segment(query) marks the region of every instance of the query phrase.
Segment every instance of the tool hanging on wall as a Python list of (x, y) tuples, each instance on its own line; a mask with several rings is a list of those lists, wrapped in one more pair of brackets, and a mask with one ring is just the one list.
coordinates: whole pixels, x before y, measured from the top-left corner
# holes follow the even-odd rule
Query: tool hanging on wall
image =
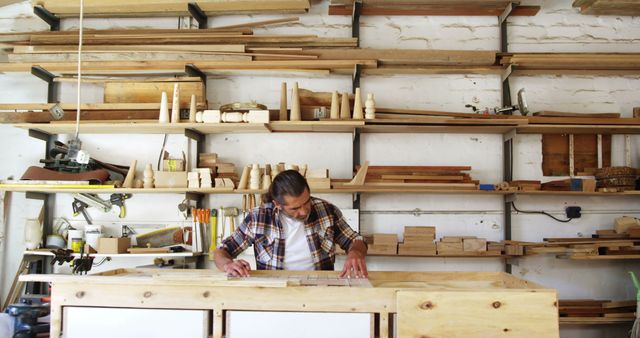
[(238, 215), (238, 208), (234, 207), (229, 207), (224, 209), (225, 218), (226, 217), (230, 218), (229, 219), (229, 225), (230, 235), (231, 233), (232, 235), (235, 230), (235, 219)]
[(120, 208), (119, 217), (119, 218), (123, 218), (126, 217), (126, 208), (124, 203), (126, 199), (132, 198), (132, 194), (111, 194), (110, 199), (110, 203), (119, 207)]
[(73, 271), (72, 269), (73, 274), (78, 274), (82, 275), (84, 272), (85, 276), (89, 270), (90, 271), (93, 265), (94, 257), (90, 256), (87, 252), (85, 256), (84, 246), (82, 246), (79, 258), (75, 259), (73, 262)]
[(92, 194), (80, 193), (73, 193), (74, 200), (72, 203), (73, 215), (76, 216), (81, 213), (89, 225), (93, 223), (86, 210), (89, 207), (94, 207), (106, 213), (110, 211), (112, 206), (111, 202), (100, 199), (97, 195)]

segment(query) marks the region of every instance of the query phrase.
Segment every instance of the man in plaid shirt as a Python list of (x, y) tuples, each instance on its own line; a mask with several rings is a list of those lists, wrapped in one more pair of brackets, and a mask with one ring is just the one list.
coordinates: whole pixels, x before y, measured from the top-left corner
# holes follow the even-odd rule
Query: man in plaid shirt
[(294, 170), (287, 170), (276, 176), (271, 185), (264, 205), (251, 211), (231, 236), (223, 240), (214, 254), (216, 267), (230, 275), (244, 277), (250, 275), (250, 264), (243, 259), (233, 260), (249, 246), (253, 244), (257, 268), (261, 270), (272, 269), (285, 270), (334, 270), (336, 243), (348, 253), (341, 276), (364, 277), (368, 276), (365, 261), (367, 247), (361, 236), (350, 228), (337, 207), (323, 200), (310, 196), (310, 189), (304, 177)]

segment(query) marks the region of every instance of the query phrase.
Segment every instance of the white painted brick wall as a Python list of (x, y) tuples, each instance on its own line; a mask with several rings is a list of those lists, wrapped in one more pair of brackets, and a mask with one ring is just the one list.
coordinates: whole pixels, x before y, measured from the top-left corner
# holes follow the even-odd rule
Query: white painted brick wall
[[(522, 1), (523, 5), (542, 5), (541, 13), (534, 17), (513, 17), (509, 19), (509, 50), (521, 52), (640, 52), (640, 17), (584, 16), (571, 7), (572, 0)], [(401, 234), (403, 225), (436, 225), (438, 236), (460, 234), (481, 236), (499, 240), (503, 234), (502, 201), (500, 197), (404, 194), (362, 195), (362, 233), (385, 232)], [(501, 136), (497, 135), (405, 135), (367, 134), (362, 137), (362, 159), (377, 164), (472, 164), (474, 176), (487, 183), (500, 182), (502, 174)], [(409, 48), (483, 50), (498, 50), (500, 41), (497, 17), (387, 17), (362, 17), (361, 46), (373, 48)], [(465, 103), (472, 103), (480, 107), (493, 107), (501, 103), (500, 78), (494, 75), (397, 75), (364, 77), (362, 81), (363, 92), (374, 92), (379, 106), (466, 112)], [(578, 112), (617, 112), (629, 117), (633, 107), (640, 106), (640, 81), (638, 77), (541, 76), (537, 77), (513, 77), (511, 84), (514, 98), (518, 88), (526, 87), (530, 109)], [(206, 148), (232, 158), (239, 165), (253, 162), (291, 160), (330, 167), (334, 177), (348, 177), (350, 173), (350, 136), (330, 134), (308, 135), (215, 135), (208, 138)], [(514, 268), (515, 275), (559, 289), (560, 298), (632, 299), (634, 293), (625, 271), (638, 268), (637, 262), (587, 263), (540, 257), (520, 260)], [(540, 241), (543, 237), (588, 236), (597, 229), (610, 228), (612, 218), (625, 214), (639, 216), (636, 198), (558, 197), (531, 197), (520, 197), (516, 203), (523, 210), (546, 210), (561, 218), (567, 205), (581, 205), (585, 217), (563, 225), (540, 215), (513, 215), (513, 238)], [(221, 74), (209, 78), (207, 96), (212, 107), (234, 101), (255, 100), (278, 108), (280, 81), (298, 81), (301, 87), (318, 91), (350, 91), (351, 79), (347, 76), (304, 76), (266, 72), (261, 74), (248, 73), (242, 76)], [(134, 158), (154, 164), (160, 145), (159, 136), (83, 135), (84, 146), (97, 157), (125, 164)], [(346, 37), (350, 35), (350, 17), (327, 16), (327, 1), (315, 2), (312, 10), (293, 25), (259, 30), (257, 34), (317, 34), (321, 36)], [(500, 271), (503, 264), (498, 260), (393, 258), (378, 257), (369, 259), (370, 268), (380, 270), (472, 270)], [(24, 131), (0, 125), (0, 135), (16, 146), (0, 147), (0, 155), (7, 163), (0, 167), (0, 177), (20, 175), (27, 166), (36, 165), (44, 147), (40, 142), (29, 138)], [(10, 251), (1, 257), (6, 266), (0, 276), (13, 276), (22, 247), (24, 219), (37, 216), (37, 202), (24, 200), (24, 194), (14, 194), (10, 222)], [(159, 221), (182, 222), (174, 208), (181, 196), (140, 196), (130, 200), (128, 222)], [(45, 102), (45, 83), (27, 74), (13, 75), (0, 74), (0, 102)], [(540, 135), (520, 135), (516, 140), (514, 177), (522, 179), (541, 179)], [(47, 25), (32, 15), (29, 2), (0, 8), (0, 31), (45, 30)], [(87, 28), (132, 27), (174, 28), (179, 24), (176, 18), (148, 19), (86, 19)], [(562, 328), (562, 337), (619, 337), (625, 334), (622, 327)], [(210, 19), (210, 26), (222, 25), (283, 17), (278, 15), (217, 16)], [(239, 204), (240, 196), (213, 196), (208, 200), (211, 206)], [(83, 87), (83, 102), (98, 102), (102, 94), (100, 87)], [(622, 164), (622, 137), (614, 137), (613, 164)], [(60, 195), (57, 205), (59, 215), (70, 215), (69, 197)], [(175, 153), (184, 148), (184, 137), (176, 136), (169, 139), (169, 150)], [(75, 86), (65, 83), (60, 96), (66, 101), (75, 101)], [(323, 195), (344, 208), (350, 205), (350, 195)], [(638, 166), (638, 138), (633, 136), (633, 165)], [(77, 19), (63, 20), (63, 28), (77, 28)], [(98, 220), (111, 224), (112, 216), (95, 214)], [(153, 209), (151, 218), (148, 205), (164, 205), (162, 210)], [(410, 212), (416, 207), (426, 212), (417, 217)], [(2, 286), (0, 293), (6, 293), (8, 277)], [(134, 142), (136, 153), (127, 151)], [(319, 148), (323, 158), (314, 155)], [(128, 264), (121, 260), (113, 265)], [(285, 150), (295, 144), (290, 153)]]

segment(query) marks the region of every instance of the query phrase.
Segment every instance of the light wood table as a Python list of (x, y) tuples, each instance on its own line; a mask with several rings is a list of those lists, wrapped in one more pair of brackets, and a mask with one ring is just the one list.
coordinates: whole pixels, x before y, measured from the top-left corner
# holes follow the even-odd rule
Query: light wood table
[(515, 277), (507, 273), (491, 272), (370, 272), (368, 279), (338, 279), (338, 273), (330, 271), (253, 271), (250, 278), (230, 278), (217, 272), (206, 270), (119, 269), (108, 272), (84, 276), (58, 275), (23, 275), (21, 281), (46, 281), (52, 283), (51, 322), (51, 338), (61, 335), (63, 306), (120, 307), (150, 309), (196, 309), (212, 311), (213, 323), (211, 330), (213, 338), (222, 338), (226, 310), (363, 313), (375, 314), (380, 338), (393, 336), (393, 316), (397, 315), (395, 328), (398, 337), (559, 337), (559, 323), (556, 291)]

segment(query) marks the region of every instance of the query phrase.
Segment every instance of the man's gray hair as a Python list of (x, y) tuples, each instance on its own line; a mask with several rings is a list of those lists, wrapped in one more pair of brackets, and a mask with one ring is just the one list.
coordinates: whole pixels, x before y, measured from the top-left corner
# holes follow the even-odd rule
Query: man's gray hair
[(297, 170), (285, 170), (277, 175), (273, 180), (267, 192), (264, 197), (264, 201), (267, 202), (277, 201), (279, 204), (284, 205), (284, 196), (288, 195), (293, 197), (297, 197), (304, 193), (305, 189), (310, 190), (306, 180)]

